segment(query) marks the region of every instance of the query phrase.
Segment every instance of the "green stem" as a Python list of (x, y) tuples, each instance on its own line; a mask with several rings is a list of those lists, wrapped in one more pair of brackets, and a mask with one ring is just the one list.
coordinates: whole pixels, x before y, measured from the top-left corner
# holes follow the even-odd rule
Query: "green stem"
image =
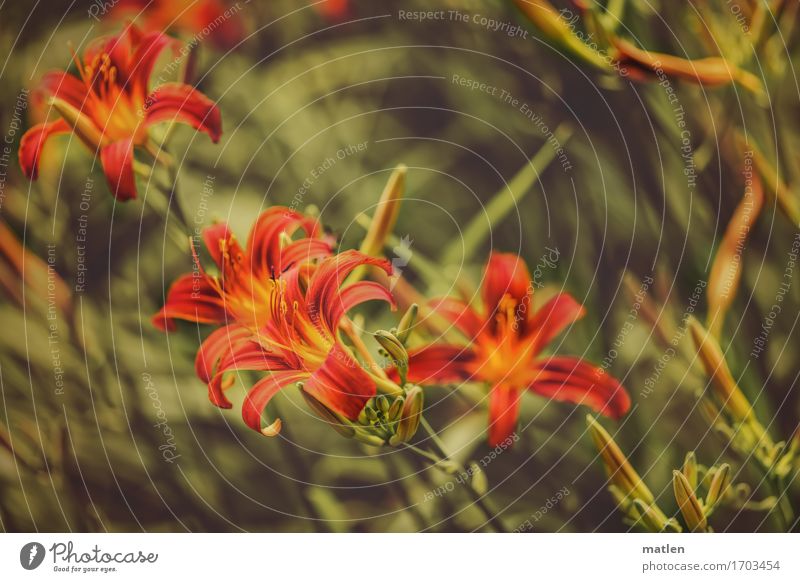
[[(508, 533), (509, 531), (486, 501), (485, 496), (481, 494), (473, 488), (470, 482), (466, 482), (466, 488), (475, 506), (480, 509), (487, 521), (497, 532), (504, 533)], [(464, 466), (453, 458), (446, 450), (444, 443), (438, 436), (424, 417), (421, 420), (421, 425), (430, 437), (437, 454), (445, 461), (449, 461), (455, 464), (462, 474), (467, 472)]]

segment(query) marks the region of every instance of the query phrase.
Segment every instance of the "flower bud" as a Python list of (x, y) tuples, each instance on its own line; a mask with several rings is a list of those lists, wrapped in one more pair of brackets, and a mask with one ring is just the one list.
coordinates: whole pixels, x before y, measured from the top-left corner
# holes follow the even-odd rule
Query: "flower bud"
[(470, 484), (474, 491), (481, 495), (485, 495), (488, 490), (488, 480), (486, 475), (478, 463), (472, 461), (469, 466), (470, 478)]
[(419, 308), (417, 304), (413, 303), (408, 309), (401, 319), (399, 323), (395, 334), (397, 338), (403, 345), (407, 345), (408, 338), (411, 330), (416, 320)]
[(730, 464), (724, 463), (715, 470), (709, 486), (708, 492), (705, 499), (705, 509), (707, 514), (711, 513), (719, 501), (723, 498), (730, 483)]
[(738, 422), (750, 422), (754, 420), (752, 409), (749, 402), (737, 385), (728, 367), (718, 343), (703, 327), (694, 317), (690, 317), (688, 324), (698, 352), (699, 358), (705, 370), (711, 381), (711, 386), (720, 405), (729, 412), (732, 418)]
[(764, 194), (760, 179), (757, 174), (752, 181), (752, 187), (746, 192), (730, 220), (715, 256), (707, 287), (708, 311), (707, 324), (712, 335), (716, 338), (720, 338), (725, 316), (737, 293), (742, 272), (741, 252), (745, 245), (750, 229), (750, 225), (754, 224), (758, 217), (764, 202)]
[(691, 451), (686, 454), (682, 470), (684, 475), (692, 488), (695, 489), (698, 483), (698, 476), (696, 456), (694, 452)]
[[(377, 204), (376, 210), (359, 250), (370, 256), (381, 256), (387, 240), (394, 228), (404, 193), (405, 179), (407, 167), (401, 163), (395, 168), (388, 181)], [(355, 272), (359, 276), (354, 276), (355, 280), (362, 277), (365, 269), (361, 268)]]
[(103, 134), (95, 125), (92, 119), (65, 101), (57, 98), (51, 98), (48, 102), (73, 129), (75, 135), (79, 137), (91, 150), (96, 151), (108, 144), (108, 140), (104, 138)]
[(675, 470), (673, 472), (673, 487), (675, 498), (678, 504), (687, 526), (692, 532), (702, 532), (707, 530), (707, 522), (704, 510), (688, 480), (682, 472)]
[(618, 446), (607, 432), (591, 415), (587, 415), (587, 423), (592, 438), (599, 452), (607, 474), (612, 483), (625, 495), (635, 499), (640, 499), (650, 505), (654, 504), (654, 497), (650, 491), (630, 464)]
[(390, 444), (394, 446), (407, 442), (414, 436), (420, 424), (424, 401), (423, 390), (418, 386), (413, 386), (407, 393), (399, 421), (397, 422), (395, 434), (390, 438)]
[(355, 435), (355, 430), (351, 424), (345, 419), (327, 407), (315, 398), (309, 394), (301, 387), (300, 392), (307, 404), (320, 418), (335, 429), (338, 433), (347, 438), (351, 438)]

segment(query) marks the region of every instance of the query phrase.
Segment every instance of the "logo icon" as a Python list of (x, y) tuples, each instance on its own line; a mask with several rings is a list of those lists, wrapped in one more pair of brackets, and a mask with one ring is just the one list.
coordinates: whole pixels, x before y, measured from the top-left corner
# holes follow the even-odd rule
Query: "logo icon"
[(23, 546), (20, 552), (20, 562), (23, 568), (27, 570), (33, 570), (40, 566), (45, 557), (45, 549), (43, 545), (37, 542), (30, 542)]

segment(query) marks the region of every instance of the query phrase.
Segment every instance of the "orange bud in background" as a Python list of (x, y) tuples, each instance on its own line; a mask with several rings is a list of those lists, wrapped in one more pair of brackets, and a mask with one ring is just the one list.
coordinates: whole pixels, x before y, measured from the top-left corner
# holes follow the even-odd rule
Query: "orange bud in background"
[(750, 230), (757, 219), (763, 206), (764, 194), (760, 178), (756, 173), (748, 182), (744, 195), (729, 222), (715, 257), (711, 271), (707, 288), (708, 310), (707, 324), (710, 332), (715, 338), (719, 338), (723, 327), (725, 315), (736, 295), (742, 274), (742, 255)]

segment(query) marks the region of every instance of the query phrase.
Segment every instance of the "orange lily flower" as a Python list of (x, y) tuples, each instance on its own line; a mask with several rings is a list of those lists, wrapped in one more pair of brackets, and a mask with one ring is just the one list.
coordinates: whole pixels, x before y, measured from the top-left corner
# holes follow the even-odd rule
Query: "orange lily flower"
[(219, 0), (120, 0), (114, 7), (111, 16), (120, 19), (132, 19), (146, 31), (173, 31), (193, 37), (198, 42), (208, 38), (218, 49), (227, 49), (234, 46), (245, 37), (244, 28), (240, 17), (238, 4), (228, 3)]
[[(392, 265), (387, 260), (372, 258), (357, 251), (347, 251), (330, 257), (330, 242), (314, 237), (317, 233), (316, 223), (284, 208), (273, 208), (262, 214), (253, 228), (246, 252), (242, 252), (224, 225), (213, 227), (205, 231), (206, 245), (223, 273), (219, 281), (202, 272), (201, 292), (193, 296), (189, 291), (194, 275), (185, 275), (171, 288), (165, 308), (153, 319), (157, 327), (168, 328), (170, 319), (179, 318), (205, 323), (230, 322), (211, 333), (198, 350), (196, 361), (196, 373), (208, 386), (210, 401), (221, 408), (232, 407), (224, 392), (231, 383), (224, 377), (230, 372), (246, 370), (271, 372), (250, 389), (243, 405), (242, 414), (246, 425), (268, 436), (275, 436), (281, 429), (279, 418), (262, 427), (262, 414), (272, 397), (284, 387), (301, 382), (306, 393), (345, 418), (355, 421), (369, 399), (376, 395), (375, 381), (352, 355), (338, 336), (339, 323), (347, 311), (368, 300), (384, 300), (394, 305), (391, 294), (383, 285), (362, 280), (339, 289), (352, 270), (362, 265), (374, 265), (390, 274)], [(284, 234), (301, 228), (312, 237), (288, 243)]]
[(482, 288), (483, 312), (478, 311), (454, 297), (435, 301), (432, 307), (470, 340), (466, 346), (437, 343), (409, 352), (409, 380), (416, 383), (464, 381), (480, 381), (489, 385), (489, 441), (493, 446), (502, 442), (515, 431), (522, 391), (528, 390), (551, 399), (588, 405), (594, 410), (617, 419), (630, 409), (630, 399), (624, 388), (603, 370), (579, 358), (564, 356), (541, 357), (541, 352), (561, 331), (584, 315), (584, 308), (567, 293), (560, 293), (534, 313), (531, 309), (533, 286), (527, 267), (519, 256), (492, 252), (486, 268)]
[[(164, 307), (152, 318), (153, 325), (163, 331), (176, 329), (175, 319), (207, 324), (225, 324), (237, 322), (257, 331), (265, 322), (263, 318), (270, 314), (264, 308), (277, 291), (279, 277), (289, 268), (302, 261), (309, 261), (329, 256), (332, 251), (332, 241), (324, 235), (321, 225), (314, 219), (285, 207), (275, 206), (263, 212), (252, 227), (244, 250), (234, 236), (223, 222), (207, 228), (202, 233), (204, 243), (220, 274), (216, 277), (204, 271), (194, 250), (195, 269), (177, 279), (169, 289)], [(306, 235), (293, 242), (290, 238), (300, 230)]]
[(133, 151), (135, 146), (156, 147), (149, 142), (149, 127), (160, 122), (180, 121), (208, 134), (216, 144), (221, 134), (221, 115), (215, 104), (204, 95), (188, 85), (177, 83), (165, 83), (149, 93), (148, 86), (153, 67), (159, 55), (173, 41), (163, 34), (156, 32), (144, 34), (132, 24), (119, 35), (95, 43), (84, 52), (83, 61), (75, 57), (79, 77), (63, 71), (47, 73), (42, 80), (41, 89), (51, 97), (51, 103), (61, 117), (56, 121), (40, 124), (29, 129), (21, 139), (19, 154), (21, 167), (28, 179), (36, 179), (43, 146), (52, 135), (73, 132), (93, 151), (98, 152), (111, 190), (120, 201), (137, 197), (133, 165)]

